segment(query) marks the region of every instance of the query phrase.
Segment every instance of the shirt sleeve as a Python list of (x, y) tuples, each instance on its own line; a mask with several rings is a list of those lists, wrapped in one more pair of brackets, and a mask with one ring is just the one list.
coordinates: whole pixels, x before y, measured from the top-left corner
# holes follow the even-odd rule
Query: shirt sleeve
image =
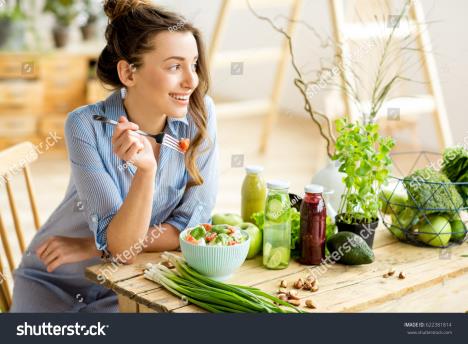
[[(207, 130), (210, 138), (211, 143), (206, 141), (199, 147), (202, 152), (198, 157), (197, 163), (200, 173), (204, 180), (203, 184), (191, 187), (186, 190), (179, 204), (172, 213), (169, 219), (165, 221), (181, 231), (186, 228), (194, 226), (201, 223), (211, 223), (211, 214), (216, 202), (216, 197), (218, 190), (218, 184), (219, 170), (218, 172), (219, 157), (217, 141), (216, 115), (213, 101), (210, 97), (206, 97), (208, 118)], [(208, 147), (207, 151), (203, 152)]]
[[(97, 148), (98, 147), (97, 136), (91, 118), (80, 112), (73, 112), (69, 114), (65, 124), (65, 137), (71, 165), (71, 174), (88, 224), (95, 237), (96, 247), (100, 250), (107, 250), (107, 228), (113, 217), (120, 208), (123, 202), (118, 187), (107, 170)], [(108, 154), (113, 154), (111, 150)]]

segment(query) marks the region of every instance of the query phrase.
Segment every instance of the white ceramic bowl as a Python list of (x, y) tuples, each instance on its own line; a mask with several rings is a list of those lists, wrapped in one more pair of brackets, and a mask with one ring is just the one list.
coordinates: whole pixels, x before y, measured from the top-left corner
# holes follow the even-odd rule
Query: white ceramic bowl
[(185, 240), (185, 236), (191, 228), (188, 228), (181, 232), (179, 236), (180, 245), (184, 258), (189, 265), (202, 274), (213, 279), (222, 281), (228, 279), (244, 262), (248, 254), (250, 243), (250, 239), (245, 231), (241, 232), (248, 237), (247, 240), (239, 244), (231, 246), (201, 246), (190, 243)]

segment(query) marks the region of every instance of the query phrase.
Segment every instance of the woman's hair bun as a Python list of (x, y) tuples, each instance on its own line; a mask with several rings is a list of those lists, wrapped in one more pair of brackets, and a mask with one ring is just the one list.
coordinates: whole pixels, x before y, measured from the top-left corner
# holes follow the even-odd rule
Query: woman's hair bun
[(131, 11), (137, 9), (138, 7), (150, 5), (149, 0), (105, 0), (103, 5), (104, 11), (108, 18), (112, 21), (121, 16), (126, 14)]

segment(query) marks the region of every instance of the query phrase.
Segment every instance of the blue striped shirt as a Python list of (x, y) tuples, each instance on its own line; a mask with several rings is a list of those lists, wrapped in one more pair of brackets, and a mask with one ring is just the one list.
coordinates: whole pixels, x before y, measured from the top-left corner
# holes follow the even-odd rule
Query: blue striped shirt
[[(116, 91), (104, 101), (79, 108), (69, 114), (65, 126), (65, 134), (72, 172), (71, 178), (83, 211), (78, 213), (87, 224), (95, 237), (97, 249), (104, 250), (107, 246), (106, 229), (122, 205), (128, 193), (137, 168), (120, 159), (112, 150), (111, 140), (115, 127), (110, 125), (93, 120), (92, 115), (101, 115), (117, 121), (121, 115), (127, 116), (123, 105), (122, 92)], [(207, 129), (210, 137), (200, 147), (201, 153), (196, 161), (204, 181), (202, 185), (185, 188), (189, 178), (182, 154), (165, 146), (161, 146), (156, 176), (152, 207), (151, 226), (168, 223), (180, 230), (202, 223), (209, 222), (215, 203), (218, 185), (218, 152), (216, 136), (216, 116), (212, 99), (208, 95), (205, 99), (207, 111)], [(184, 118), (168, 118), (164, 131), (176, 138), (194, 138), (198, 130), (189, 112)]]
[[(37, 232), (22, 258), (21, 264), (15, 271), (15, 279), (12, 312), (43, 312), (84, 311), (101, 312), (117, 311), (117, 301), (115, 295), (101, 285), (97, 285), (85, 278), (84, 271), (86, 267), (99, 263), (99, 258), (94, 257), (87, 260), (69, 264), (63, 264), (51, 273), (46, 271), (46, 267), (36, 254), (38, 246), (51, 236), (80, 237), (89, 237), (94, 235), (97, 247), (102, 250), (107, 248), (106, 231), (109, 224), (122, 205), (127, 195), (137, 168), (120, 159), (113, 153), (111, 140), (115, 127), (93, 120), (92, 116), (98, 114), (116, 120), (122, 115), (126, 116), (120, 92), (116, 91), (105, 100), (92, 105), (82, 107), (69, 114), (65, 126), (65, 134), (72, 171), (69, 184), (63, 200)], [(199, 147), (202, 152), (196, 162), (205, 181), (202, 185), (185, 188), (189, 177), (181, 154), (165, 146), (161, 146), (155, 183), (150, 226), (168, 223), (181, 230), (199, 223), (208, 222), (216, 200), (218, 177), (218, 151), (216, 143), (216, 118), (212, 99), (206, 96), (208, 139)], [(198, 131), (189, 112), (183, 119), (168, 118), (164, 131), (177, 138), (186, 137), (192, 139)]]

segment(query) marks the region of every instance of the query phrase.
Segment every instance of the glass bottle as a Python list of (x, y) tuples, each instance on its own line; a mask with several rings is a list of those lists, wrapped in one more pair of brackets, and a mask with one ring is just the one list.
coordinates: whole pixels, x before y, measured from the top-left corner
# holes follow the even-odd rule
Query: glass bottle
[(263, 166), (246, 166), (246, 175), (242, 184), (241, 197), (241, 215), (244, 222), (254, 222), (251, 218), (252, 214), (264, 211), (265, 207), (266, 193), (266, 185), (261, 173), (263, 172)]
[(290, 209), (291, 207), (288, 191), (289, 187), (289, 183), (284, 181), (273, 180), (267, 182), (268, 193), (265, 208), (265, 219), (263, 237), (263, 265), (270, 269), (284, 269), (289, 265), (290, 255), (291, 231)]
[(325, 257), (326, 214), (326, 209), (325, 202), (322, 195), (324, 190), (322, 186), (314, 184), (310, 184), (305, 187), (305, 196), (301, 205), (300, 216), (300, 244), (301, 250), (300, 263), (307, 265), (319, 265)]

